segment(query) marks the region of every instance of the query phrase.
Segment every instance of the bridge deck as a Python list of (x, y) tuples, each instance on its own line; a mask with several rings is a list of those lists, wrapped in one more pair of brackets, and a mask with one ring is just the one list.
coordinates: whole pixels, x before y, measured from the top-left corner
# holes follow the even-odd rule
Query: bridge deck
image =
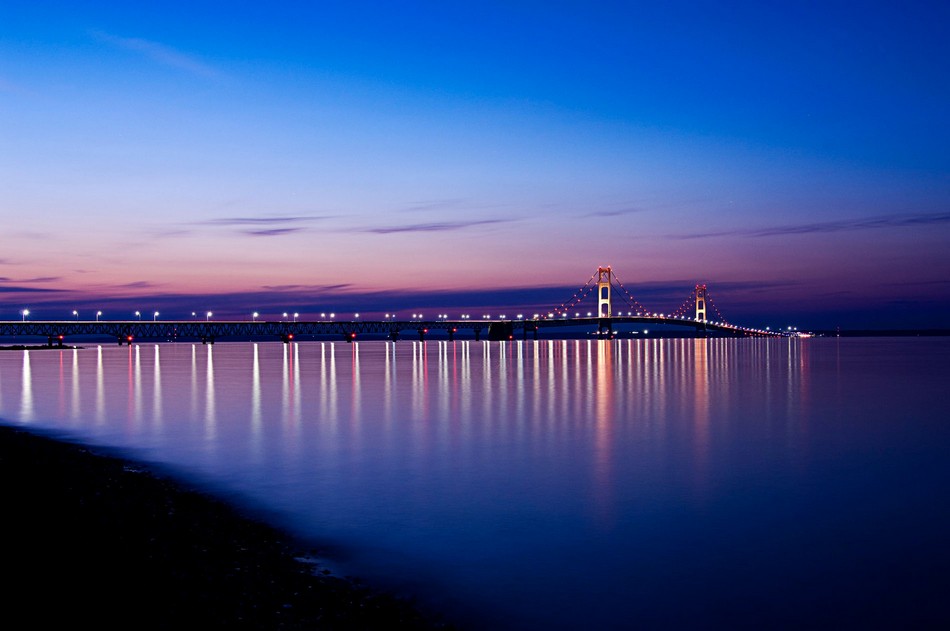
[(408, 334), (423, 338), (431, 332), (440, 332), (452, 339), (458, 332), (467, 332), (480, 339), (484, 332), (492, 339), (535, 336), (543, 329), (570, 327), (586, 327), (608, 337), (619, 327), (647, 325), (670, 325), (690, 328), (698, 332), (738, 336), (776, 336), (780, 334), (730, 324), (659, 316), (625, 316), (608, 318), (554, 318), (499, 320), (422, 320), (282, 321), (47, 321), (0, 322), (0, 337), (39, 337), (51, 344), (62, 343), (67, 338), (80, 336), (113, 338), (121, 344), (144, 340), (176, 340), (193, 339), (211, 342), (217, 339), (240, 338), (271, 338), (285, 341), (310, 337), (334, 337), (352, 340), (364, 335), (388, 336), (392, 339)]

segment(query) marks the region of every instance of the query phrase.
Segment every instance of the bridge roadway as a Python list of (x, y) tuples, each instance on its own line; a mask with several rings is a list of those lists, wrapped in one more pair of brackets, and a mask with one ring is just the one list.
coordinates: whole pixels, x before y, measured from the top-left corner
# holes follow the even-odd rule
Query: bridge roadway
[(675, 325), (694, 329), (699, 335), (738, 336), (778, 336), (778, 333), (728, 324), (662, 316), (626, 316), (607, 318), (587, 317), (573, 318), (440, 320), (261, 321), (0, 321), (0, 337), (42, 338), (50, 345), (62, 345), (67, 338), (80, 336), (112, 338), (120, 344), (146, 340), (158, 341), (197, 340), (208, 343), (224, 339), (278, 339), (285, 342), (312, 337), (328, 337), (353, 341), (364, 335), (385, 336), (394, 341), (406, 334), (415, 335), (421, 340), (436, 332), (453, 340), (458, 332), (466, 331), (479, 341), (485, 333), (490, 340), (538, 338), (540, 329), (571, 327), (587, 327), (603, 337), (613, 337), (618, 325)]

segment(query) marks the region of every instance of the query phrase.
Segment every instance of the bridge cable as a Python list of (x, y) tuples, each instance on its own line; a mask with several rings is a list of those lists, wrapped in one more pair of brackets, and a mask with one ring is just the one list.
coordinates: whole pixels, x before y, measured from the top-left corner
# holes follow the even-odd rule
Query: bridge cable
[(717, 315), (719, 319), (718, 321), (724, 324), (728, 324), (728, 323), (721, 313), (709, 294), (708, 289), (707, 290), (706, 297), (706, 301), (709, 306), (710, 304)]
[(616, 273), (613, 271), (612, 276), (621, 291), (621, 296), (629, 306), (633, 307), (636, 312), (646, 314), (650, 312), (641, 304), (634, 297), (623, 285)]
[(676, 310), (671, 313), (671, 316), (678, 318), (683, 317), (694, 307), (696, 299), (696, 290), (694, 288), (686, 299)]
[[(590, 292), (595, 287), (591, 284), (598, 274), (595, 272), (587, 281), (586, 283), (577, 290), (575, 292), (571, 298), (561, 303), (559, 307), (554, 308), (552, 311), (558, 315), (562, 312), (567, 313), (568, 310), (583, 300)], [(583, 292), (583, 295), (577, 296)]]

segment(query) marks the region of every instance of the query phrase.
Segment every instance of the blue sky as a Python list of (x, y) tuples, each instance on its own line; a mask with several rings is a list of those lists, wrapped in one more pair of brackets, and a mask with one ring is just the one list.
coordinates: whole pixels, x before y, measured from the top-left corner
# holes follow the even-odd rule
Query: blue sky
[(0, 216), (5, 224), (0, 262), (0, 318), (15, 318), (23, 307), (52, 319), (65, 309), (107, 305), (106, 311), (232, 312), (339, 309), (401, 311), (439, 306), (506, 308), (557, 306), (600, 265), (611, 265), (641, 302), (659, 311), (675, 308), (695, 282), (707, 282), (728, 319), (753, 326), (790, 318), (803, 326), (950, 326), (950, 207), (947, 40), (949, 5), (936, 3), (537, 3), (293, 3), (275, 7), (237, 3), (37, 3), (4, 3), (0, 11)]

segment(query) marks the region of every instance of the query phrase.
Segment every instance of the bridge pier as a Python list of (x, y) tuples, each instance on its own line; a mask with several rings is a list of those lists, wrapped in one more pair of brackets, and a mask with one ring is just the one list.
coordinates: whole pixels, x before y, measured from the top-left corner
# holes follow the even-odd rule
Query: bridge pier
[(513, 326), (511, 322), (507, 321), (502, 321), (500, 322), (494, 322), (489, 325), (489, 340), (498, 341), (508, 340), (513, 338)]
[(356, 336), (356, 332), (351, 331), (344, 333), (345, 342), (346, 341), (347, 343), (351, 343), (355, 340)]
[(456, 328), (452, 328), (447, 330), (449, 341), (454, 341), (455, 337), (455, 334), (457, 330)]
[(389, 333), (389, 337), (392, 342), (397, 342), (399, 337), (399, 333), (397, 330), (393, 330)]
[(614, 337), (612, 326), (612, 324), (609, 318), (600, 318), (598, 321), (598, 337), (605, 339), (613, 339)]
[(420, 342), (424, 342), (425, 340), (426, 333), (428, 332), (428, 329), (419, 329), (418, 332)]
[(215, 340), (214, 336), (203, 336), (201, 339), (203, 345), (210, 344), (214, 344)]
[(294, 335), (291, 333), (287, 334), (282, 334), (280, 337), (281, 341), (285, 344), (286, 344), (290, 343), (293, 339)]
[(475, 342), (480, 341), (481, 335), (481, 330), (480, 328), (477, 328), (473, 329), (475, 340)]

